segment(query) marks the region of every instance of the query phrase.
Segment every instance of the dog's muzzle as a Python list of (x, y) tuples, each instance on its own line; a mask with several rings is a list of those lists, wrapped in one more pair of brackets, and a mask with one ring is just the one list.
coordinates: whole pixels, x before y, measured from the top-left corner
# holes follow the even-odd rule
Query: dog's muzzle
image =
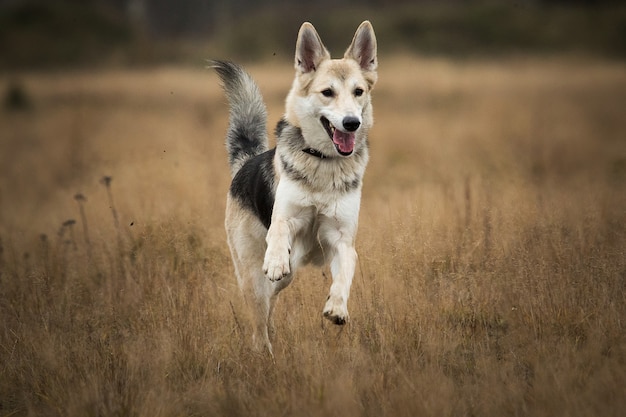
[(320, 120), (329, 137), (332, 141), (336, 149), (341, 156), (350, 156), (354, 150), (355, 142), (355, 132), (360, 126), (361, 122), (357, 117), (351, 116), (344, 117), (342, 121), (343, 128), (348, 132), (336, 128), (332, 124), (326, 117), (322, 116)]

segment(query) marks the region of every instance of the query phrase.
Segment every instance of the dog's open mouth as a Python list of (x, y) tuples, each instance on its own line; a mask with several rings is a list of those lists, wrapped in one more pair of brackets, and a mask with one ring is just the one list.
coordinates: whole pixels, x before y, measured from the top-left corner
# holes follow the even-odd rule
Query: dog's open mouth
[(326, 117), (322, 116), (320, 120), (322, 124), (330, 138), (333, 142), (337, 150), (341, 155), (346, 156), (350, 155), (353, 152), (355, 143), (355, 132), (343, 132), (340, 130), (335, 128)]

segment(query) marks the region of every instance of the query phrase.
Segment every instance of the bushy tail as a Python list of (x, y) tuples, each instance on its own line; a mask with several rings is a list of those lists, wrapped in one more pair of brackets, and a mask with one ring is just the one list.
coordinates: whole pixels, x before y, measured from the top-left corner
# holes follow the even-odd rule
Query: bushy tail
[(268, 149), (268, 141), (266, 127), (267, 114), (265, 105), (258, 87), (250, 75), (239, 66), (231, 62), (221, 61), (210, 61), (209, 66), (215, 70), (219, 76), (230, 105), (230, 113), (229, 126), (226, 139), (226, 143), (231, 171), (233, 177), (245, 162), (250, 158), (264, 152)]

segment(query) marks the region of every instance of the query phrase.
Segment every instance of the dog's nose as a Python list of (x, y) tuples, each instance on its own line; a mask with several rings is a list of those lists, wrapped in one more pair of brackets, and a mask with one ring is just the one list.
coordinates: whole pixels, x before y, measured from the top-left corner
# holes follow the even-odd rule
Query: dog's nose
[(357, 117), (352, 116), (348, 116), (344, 118), (342, 122), (343, 126), (346, 130), (351, 132), (356, 131), (359, 127), (361, 122), (360, 121)]

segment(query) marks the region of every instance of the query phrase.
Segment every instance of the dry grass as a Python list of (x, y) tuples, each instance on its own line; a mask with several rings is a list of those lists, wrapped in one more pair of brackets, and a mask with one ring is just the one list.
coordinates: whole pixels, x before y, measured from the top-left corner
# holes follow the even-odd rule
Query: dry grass
[[(276, 362), (250, 352), (248, 326), (229, 260), (222, 223), (228, 172), (223, 144), (228, 110), (214, 74), (175, 68), (148, 71), (25, 75), (22, 80), (34, 103), (30, 112), (0, 112), (0, 415), (128, 416), (239, 415), (504, 416), (618, 416), (626, 405), (626, 255), (626, 118), (626, 74), (621, 63), (521, 59), (502, 62), (455, 62), (398, 58), (383, 60), (374, 100), (377, 120), (371, 139), (372, 160), (367, 174), (358, 240), (359, 264), (350, 303), (352, 321), (341, 330), (320, 318), (330, 281), (320, 270), (304, 270), (277, 305)], [(283, 98), (292, 78), (289, 63), (250, 68), (268, 100), (272, 125), (281, 115)], [(113, 176), (108, 186), (100, 181), (104, 174)], [(87, 201), (73, 198), (80, 191)]]

